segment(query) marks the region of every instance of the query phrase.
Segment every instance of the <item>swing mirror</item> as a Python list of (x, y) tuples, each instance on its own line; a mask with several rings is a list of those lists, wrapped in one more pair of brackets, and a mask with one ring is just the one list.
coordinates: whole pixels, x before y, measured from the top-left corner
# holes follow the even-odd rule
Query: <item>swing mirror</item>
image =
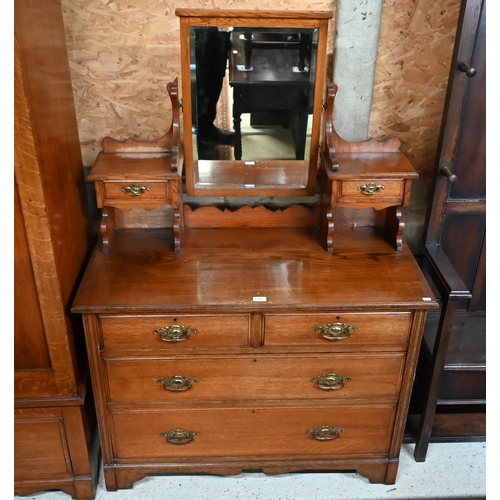
[(176, 15), (180, 18), (185, 172), (186, 176), (186, 193), (191, 196), (311, 196), (315, 191), (326, 59), (328, 21), (333, 15), (329, 12), (280, 12), (221, 10), (196, 10), (176, 9)]

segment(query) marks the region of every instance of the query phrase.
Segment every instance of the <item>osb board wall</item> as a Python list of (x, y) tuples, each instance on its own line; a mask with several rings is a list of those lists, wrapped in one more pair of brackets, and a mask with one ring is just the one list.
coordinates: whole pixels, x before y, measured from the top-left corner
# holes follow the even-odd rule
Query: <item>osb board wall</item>
[[(120, 139), (131, 136), (142, 141), (157, 138), (167, 131), (170, 121), (170, 107), (166, 92), (166, 84), (180, 74), (179, 19), (174, 15), (175, 8), (216, 8), (322, 10), (335, 10), (335, 2), (324, 0), (221, 0), (217, 1), (185, 0), (62, 0), (63, 10), (84, 166), (90, 166), (99, 152), (101, 139), (107, 135)], [(422, 228), (426, 210), (457, 22), (460, 0), (383, 0), (383, 7), (369, 134), (374, 137), (397, 135), (402, 141), (402, 148), (421, 176), (414, 186), (411, 204), (407, 213), (407, 238), (416, 240)], [(333, 50), (332, 35), (328, 50)], [(362, 7), (364, 0), (354, 0)]]
[(405, 153), (420, 175), (419, 181), (414, 182), (410, 207), (406, 211), (407, 225), (405, 235), (408, 240), (418, 240), (422, 231), (431, 187), (436, 153), (460, 6), (460, 0), (384, 0), (381, 23), (370, 124), (370, 136), (398, 136), (402, 142), (401, 150)]

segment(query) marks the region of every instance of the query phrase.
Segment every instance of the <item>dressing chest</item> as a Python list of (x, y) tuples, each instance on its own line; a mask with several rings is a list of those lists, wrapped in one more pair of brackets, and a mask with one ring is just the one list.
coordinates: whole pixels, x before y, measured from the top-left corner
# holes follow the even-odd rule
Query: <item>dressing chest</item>
[[(109, 228), (103, 223), (101, 243), (95, 248), (71, 309), (83, 317), (98, 419), (107, 490), (126, 488), (146, 475), (161, 473), (206, 473), (233, 475), (252, 469), (274, 474), (308, 470), (323, 471), (354, 470), (377, 483), (394, 484), (426, 312), (438, 305), (403, 239), (404, 220), (402, 212), (409, 199), (409, 186), (416, 173), (399, 149), (399, 141), (347, 143), (333, 132), (333, 96), (328, 99), (323, 143), (320, 138), (328, 13), (281, 13), (179, 10), (181, 21), (183, 76), (182, 141), (176, 143), (176, 116), (167, 137), (146, 145), (108, 140), (90, 177), (99, 184), (107, 165), (138, 160), (143, 172), (162, 155), (176, 153), (176, 168), (169, 173), (177, 187), (184, 175), (189, 202), (182, 195), (165, 199), (177, 216), (172, 219), (150, 216), (146, 225), (123, 223), (131, 217), (116, 216), (112, 241), (105, 241)], [(232, 150), (230, 134), (203, 143), (193, 104), (195, 93), (192, 80), (191, 29), (215, 27), (258, 31), (260, 43), (269, 30), (291, 31), (284, 40), (290, 45), (297, 31), (311, 35), (306, 71), (313, 71), (306, 159), (289, 158), (252, 161), (203, 159), (197, 155), (211, 146), (215, 155), (222, 144)], [(276, 207), (260, 203), (235, 208), (191, 201), (209, 196), (247, 197), (249, 188), (257, 196), (313, 196), (318, 185), (317, 203)], [(114, 209), (155, 211), (139, 194), (133, 205), (116, 205)], [(336, 195), (338, 183), (355, 188), (343, 204)], [(291, 50), (274, 37), (264, 50)], [(290, 179), (304, 179), (290, 188)], [(148, 187), (148, 180), (141, 176), (141, 186)]]

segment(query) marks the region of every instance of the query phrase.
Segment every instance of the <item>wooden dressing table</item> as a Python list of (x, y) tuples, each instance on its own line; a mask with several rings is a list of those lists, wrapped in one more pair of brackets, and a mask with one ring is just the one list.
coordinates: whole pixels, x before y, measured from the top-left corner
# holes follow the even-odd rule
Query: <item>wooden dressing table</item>
[[(335, 133), (332, 120), (333, 102), (330, 98), (326, 116), (325, 141), (321, 149), (322, 195), (314, 209), (299, 205), (274, 210), (264, 205), (234, 209), (188, 203), (181, 197), (176, 198), (182, 226), (151, 225), (116, 228), (112, 243), (96, 246), (71, 309), (83, 316), (101, 439), (106, 489), (131, 488), (134, 482), (147, 475), (161, 473), (206, 473), (233, 475), (252, 469), (274, 474), (308, 470), (323, 471), (355, 470), (376, 483), (394, 484), (418, 354), (427, 310), (438, 306), (404, 240), (402, 210), (409, 198), (409, 184), (416, 174), (398, 149), (399, 141), (345, 143)], [(319, 29), (318, 60), (324, 60), (326, 13), (282, 13), (180, 10), (182, 40), (188, 41), (190, 26), (248, 24), (253, 28), (277, 22)], [(195, 182), (200, 165), (193, 160), (191, 131), (190, 65), (183, 72), (184, 151), (172, 176), (185, 177), (191, 196), (207, 195)], [(390, 181), (382, 195), (353, 190), (354, 206), (342, 206), (336, 185), (361, 181), (361, 185)], [(118, 143), (107, 138), (106, 143), (133, 156), (147, 166), (151, 159), (143, 156), (147, 144)], [(351, 175), (346, 150), (364, 165), (377, 158), (363, 176)], [(287, 161), (275, 161), (262, 164), (262, 191), (266, 193), (265, 166), (272, 164), (286, 171)], [(161, 141), (154, 151), (183, 150), (176, 142)], [(323, 85), (316, 82), (315, 112), (322, 109)], [(239, 197), (247, 192), (221, 183), (217, 189)], [(304, 187), (317, 181), (309, 178), (309, 163), (303, 162)], [(235, 175), (243, 165), (230, 163), (224, 167)], [(268, 193), (281, 194), (275, 184), (270, 184)], [(96, 182), (103, 182), (96, 175), (102, 164), (91, 172)], [(310, 156), (317, 158), (319, 152), (311, 149)], [(313, 146), (319, 130), (313, 130)]]

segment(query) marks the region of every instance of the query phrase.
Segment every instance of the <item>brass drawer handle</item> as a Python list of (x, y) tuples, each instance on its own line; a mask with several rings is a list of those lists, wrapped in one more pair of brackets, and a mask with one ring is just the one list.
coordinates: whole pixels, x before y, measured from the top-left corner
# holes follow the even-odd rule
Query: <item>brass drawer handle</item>
[(369, 183), (358, 187), (358, 191), (359, 190), (368, 195), (373, 195), (386, 188), (382, 185), (378, 185), (373, 183)]
[(183, 326), (179, 325), (172, 325), (172, 326), (161, 328), (154, 330), (153, 335), (159, 335), (161, 340), (167, 342), (180, 342), (191, 338), (191, 333), (195, 333), (198, 331), (193, 328), (187, 328)]
[(315, 328), (315, 331), (322, 331), (321, 337), (329, 340), (336, 341), (351, 337), (352, 336), (351, 331), (356, 331), (359, 329), (355, 326), (350, 326), (343, 323), (337, 322), (332, 324), (328, 324), (325, 326), (319, 326)]
[(122, 187), (122, 191), (123, 191), (127, 194), (134, 196), (138, 196), (143, 195), (145, 191), (149, 191), (149, 187), (145, 186), (141, 186), (136, 184), (133, 184), (129, 186)]
[(311, 433), (313, 438), (320, 441), (327, 441), (335, 439), (339, 437), (339, 433), (345, 430), (342, 428), (337, 428), (329, 426), (323, 426), (321, 427), (307, 430), (307, 433)]
[(309, 380), (312, 382), (317, 381), (318, 383), (318, 387), (323, 390), (335, 390), (342, 389), (344, 386), (346, 381), (351, 381), (351, 378), (347, 376), (342, 376), (332, 373), (329, 374), (313, 377)]
[(192, 383), (199, 383), (198, 379), (191, 379), (183, 376), (177, 375), (162, 379), (157, 380), (157, 383), (161, 383), (164, 385), (164, 389), (169, 391), (176, 392), (183, 392), (188, 390), (192, 388)]
[(168, 432), (164, 432), (159, 435), (162, 437), (166, 437), (166, 441), (171, 444), (180, 445), (186, 444), (193, 441), (195, 435), (199, 435), (199, 433), (195, 431), (190, 431), (182, 429), (176, 429)]

